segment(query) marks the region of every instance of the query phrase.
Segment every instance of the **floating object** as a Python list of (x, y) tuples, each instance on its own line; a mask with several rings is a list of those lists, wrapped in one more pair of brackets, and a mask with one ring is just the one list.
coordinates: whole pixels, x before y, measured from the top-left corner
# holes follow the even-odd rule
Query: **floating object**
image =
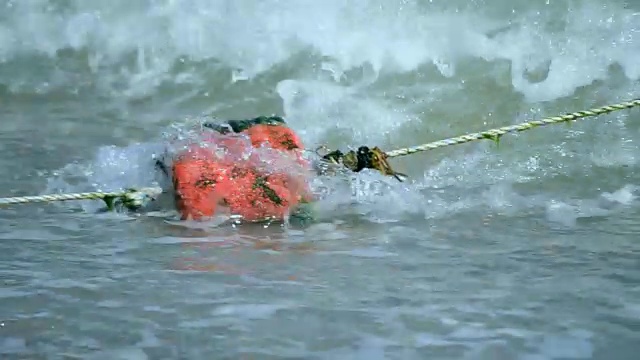
[(208, 126), (221, 133), (202, 143), (192, 144), (175, 156), (172, 163), (172, 177), (176, 195), (176, 206), (183, 219), (201, 220), (213, 216), (222, 207), (226, 207), (231, 214), (240, 216), (247, 221), (256, 221), (267, 218), (283, 219), (298, 203), (311, 201), (311, 194), (304, 173), (310, 171), (310, 164), (302, 157), (303, 147), (301, 142), (294, 132), (282, 121), (274, 121), (270, 118), (260, 117), (251, 121), (231, 122), (232, 134), (220, 127)]

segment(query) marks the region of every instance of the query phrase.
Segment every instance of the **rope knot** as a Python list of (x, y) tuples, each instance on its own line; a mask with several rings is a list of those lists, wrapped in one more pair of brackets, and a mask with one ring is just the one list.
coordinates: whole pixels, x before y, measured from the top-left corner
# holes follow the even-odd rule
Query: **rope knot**
[(365, 169), (371, 169), (379, 171), (382, 175), (395, 177), (398, 181), (402, 182), (407, 176), (404, 174), (394, 171), (387, 160), (387, 156), (380, 148), (376, 147), (372, 149), (366, 146), (361, 146), (355, 151), (350, 151), (345, 154), (338, 150), (333, 151), (321, 157), (326, 161), (336, 164), (341, 164), (353, 172), (359, 172)]
[(158, 188), (143, 188), (139, 189), (129, 188), (120, 193), (110, 194), (103, 195), (103, 200), (107, 206), (108, 210), (113, 210), (117, 207), (122, 207), (134, 211), (144, 206), (155, 199), (162, 193), (162, 189)]

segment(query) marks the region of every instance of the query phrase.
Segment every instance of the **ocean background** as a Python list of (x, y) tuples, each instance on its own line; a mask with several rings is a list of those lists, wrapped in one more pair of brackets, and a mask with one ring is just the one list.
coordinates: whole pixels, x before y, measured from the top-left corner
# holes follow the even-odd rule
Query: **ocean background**
[[(170, 206), (143, 214), (103, 213), (94, 201), (0, 207), (0, 359), (590, 359), (637, 359), (640, 342), (640, 111), (636, 108), (563, 125), (555, 125), (503, 137), (499, 145), (482, 140), (391, 160), (396, 170), (410, 175), (404, 184), (368, 171), (327, 187), (334, 191), (317, 204), (318, 219), (308, 226), (201, 224), (178, 221)], [(152, 186), (155, 180), (151, 157), (162, 145), (163, 135), (198, 118), (245, 118), (273, 114), (284, 116), (310, 149), (320, 145), (346, 150), (365, 145), (391, 150), (463, 134), (640, 98), (640, 2), (634, 1), (423, 0), (289, 0), (151, 0), (145, 1), (1, 0), (0, 9), (0, 197)]]

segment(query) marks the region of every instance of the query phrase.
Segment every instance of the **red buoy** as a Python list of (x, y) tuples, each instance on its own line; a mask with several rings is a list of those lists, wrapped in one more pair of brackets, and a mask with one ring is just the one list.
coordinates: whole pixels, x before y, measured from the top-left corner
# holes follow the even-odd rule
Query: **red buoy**
[(190, 146), (175, 157), (173, 162), (172, 173), (176, 196), (176, 206), (182, 219), (202, 220), (214, 216), (222, 207), (250, 222), (268, 218), (282, 219), (290, 210), (301, 202), (311, 201), (311, 196), (306, 177), (311, 167), (302, 156), (303, 146), (298, 136), (285, 125), (272, 125), (256, 124), (244, 130), (240, 134), (234, 133), (224, 135), (215, 133), (204, 142)]

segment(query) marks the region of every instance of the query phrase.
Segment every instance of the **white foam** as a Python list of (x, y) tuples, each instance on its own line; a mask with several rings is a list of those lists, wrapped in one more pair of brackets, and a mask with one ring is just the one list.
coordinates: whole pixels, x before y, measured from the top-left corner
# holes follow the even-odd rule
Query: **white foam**
[(611, 193), (605, 192), (602, 194), (603, 198), (611, 202), (612, 202), (624, 205), (630, 205), (633, 201), (637, 199), (637, 195), (634, 192), (638, 191), (638, 186), (630, 185), (628, 184), (618, 190)]
[(579, 218), (603, 217), (612, 214), (630, 205), (636, 200), (637, 195), (633, 193), (637, 190), (637, 186), (628, 184), (613, 193), (603, 192), (600, 198), (594, 199), (562, 200), (553, 199), (548, 201), (546, 208), (547, 218), (551, 221), (570, 227), (574, 226)]
[[(628, 78), (637, 80), (640, 76), (640, 66), (635, 60), (640, 53), (638, 14), (613, 4), (585, 1), (568, 6), (532, 4), (506, 17), (490, 16), (470, 6), (465, 9), (452, 4), (449, 10), (409, 1), (393, 4), (373, 0), (348, 3), (338, 0), (284, 2), (280, 1), (238, 2), (201, 0), (182, 2), (166, 0), (135, 6), (123, 1), (104, 2), (71, 1), (61, 10), (43, 1), (13, 2), (6, 9), (5, 19), (0, 25), (0, 59), (9, 60), (25, 54), (40, 53), (53, 56), (62, 48), (86, 49), (91, 69), (97, 72), (116, 66), (109, 71), (112, 77), (128, 81), (127, 95), (138, 95), (158, 86), (165, 79), (174, 79), (168, 71), (180, 59), (220, 61), (249, 78), (268, 70), (300, 51), (309, 50), (333, 61), (336, 73), (368, 65), (374, 73), (399, 73), (411, 71), (431, 63), (445, 76), (454, 76), (460, 62), (472, 57), (495, 61), (501, 59), (511, 62), (513, 86), (531, 101), (549, 100), (569, 95), (577, 88), (606, 77), (610, 65), (619, 64)], [(535, 83), (526, 79), (527, 71), (544, 69), (548, 63), (548, 76)], [(132, 54), (136, 60), (132, 65), (125, 61)]]
[(286, 80), (278, 83), (277, 90), (283, 101), (283, 106), (291, 126), (297, 129), (306, 142), (313, 144), (319, 143), (330, 136), (348, 144), (373, 142), (378, 143), (385, 141), (390, 132), (399, 128), (414, 117), (393, 109), (393, 105), (381, 97), (369, 97), (360, 91), (358, 86), (349, 87), (317, 81), (301, 80)]

